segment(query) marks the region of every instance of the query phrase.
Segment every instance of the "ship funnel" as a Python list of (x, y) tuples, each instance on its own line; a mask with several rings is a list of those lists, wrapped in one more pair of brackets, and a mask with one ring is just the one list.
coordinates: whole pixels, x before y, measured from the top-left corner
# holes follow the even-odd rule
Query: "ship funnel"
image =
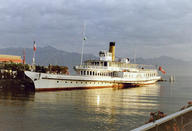
[(110, 42), (109, 45), (109, 52), (112, 53), (112, 61), (115, 61), (115, 42)]

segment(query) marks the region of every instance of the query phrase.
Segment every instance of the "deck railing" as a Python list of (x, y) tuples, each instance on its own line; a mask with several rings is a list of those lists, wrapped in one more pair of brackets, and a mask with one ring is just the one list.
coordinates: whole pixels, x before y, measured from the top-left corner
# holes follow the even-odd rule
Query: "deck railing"
[[(109, 66), (100, 66), (86, 65), (78, 65), (80, 66), (75, 66), (75, 68), (79, 68), (90, 69), (116, 69), (120, 67), (112, 66), (107, 67)], [(142, 69), (142, 68), (146, 70), (149, 70), (154, 69), (155, 71), (155, 67), (150, 65), (149, 66), (145, 65), (137, 65), (139, 66), (131, 67), (121, 67), (127, 69), (133, 69), (131, 68), (136, 69), (134, 68), (138, 69)]]

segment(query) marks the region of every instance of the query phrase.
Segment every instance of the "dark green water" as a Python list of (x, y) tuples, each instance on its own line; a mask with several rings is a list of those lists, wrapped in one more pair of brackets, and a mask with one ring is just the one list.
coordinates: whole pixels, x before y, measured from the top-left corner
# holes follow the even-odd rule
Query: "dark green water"
[(176, 77), (176, 83), (162, 82), (157, 83), (159, 84), (142, 87), (126, 89), (114, 89), (110, 88), (100, 89), (78, 90), (50, 92), (22, 92), (0, 91), (0, 131), (33, 131), (38, 130), (42, 131), (81, 130), (129, 130), (137, 127), (145, 123), (149, 117), (149, 113), (160, 110), (168, 114), (178, 111), (182, 106), (187, 104), (188, 101), (192, 100), (192, 77)]

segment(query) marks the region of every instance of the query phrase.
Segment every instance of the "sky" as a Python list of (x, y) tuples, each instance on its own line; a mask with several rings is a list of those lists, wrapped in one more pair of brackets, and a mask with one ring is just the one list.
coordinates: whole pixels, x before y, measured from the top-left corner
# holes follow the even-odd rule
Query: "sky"
[(133, 57), (135, 53), (137, 57), (152, 58), (162, 56), (167, 56), (192, 61), (192, 1), (190, 0), (0, 0), (0, 48), (15, 47), (27, 48), (33, 46), (33, 41), (35, 40), (37, 44), (37, 48), (47, 46), (49, 45), (61, 50), (80, 53), (82, 44), (83, 34), (82, 36), (84, 22), (86, 25), (85, 33), (87, 38), (84, 49), (85, 53), (97, 54), (102, 49), (108, 50), (108, 45), (110, 41), (116, 41), (116, 55), (123, 57)]

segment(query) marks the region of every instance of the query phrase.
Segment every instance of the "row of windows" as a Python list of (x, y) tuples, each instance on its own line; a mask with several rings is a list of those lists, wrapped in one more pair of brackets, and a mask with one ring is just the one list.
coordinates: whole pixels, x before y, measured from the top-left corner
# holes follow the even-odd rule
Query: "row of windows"
[(99, 76), (113, 76), (113, 73), (111, 72), (107, 72), (109, 73), (105, 72), (101, 73), (93, 71), (80, 71), (80, 75), (86, 75)]
[(90, 62), (92, 63), (88, 63), (88, 65), (91, 64), (91, 65), (102, 66), (107, 66), (108, 64), (108, 62)]
[(145, 77), (152, 77), (156, 76), (156, 73), (151, 73), (147, 74), (144, 74)]
[[(114, 73), (110, 72), (106, 73), (108, 72), (100, 73), (93, 71), (80, 71), (80, 75), (85, 75), (98, 76), (114, 76)], [(156, 73), (148, 73), (143, 75), (145, 76), (143, 77), (153, 77), (157, 75)], [(128, 74), (124, 76), (126, 77), (130, 77), (131, 78), (136, 77), (132, 74)]]
[[(138, 77), (136, 78), (143, 77), (141, 75), (131, 74), (125, 74), (124, 77), (128, 77), (131, 78)], [(144, 77), (153, 77), (157, 75), (156, 73), (152, 73), (148, 74), (144, 74)]]
[(130, 68), (134, 68), (138, 65), (134, 64), (132, 64), (128, 63), (130, 64), (126, 63), (118, 62), (114, 62), (100, 61), (94, 61), (90, 62), (86, 62), (85, 65), (90, 66), (88, 65), (92, 66), (91, 65), (99, 66), (103, 66), (107, 67), (105, 66), (114, 67), (123, 67)]
[[(77, 82), (73, 81), (62, 81), (62, 82), (66, 83), (70, 83), (83, 84), (108, 84), (113, 82), (81, 82), (75, 81)], [(60, 83), (61, 81), (57, 81), (57, 83)]]

